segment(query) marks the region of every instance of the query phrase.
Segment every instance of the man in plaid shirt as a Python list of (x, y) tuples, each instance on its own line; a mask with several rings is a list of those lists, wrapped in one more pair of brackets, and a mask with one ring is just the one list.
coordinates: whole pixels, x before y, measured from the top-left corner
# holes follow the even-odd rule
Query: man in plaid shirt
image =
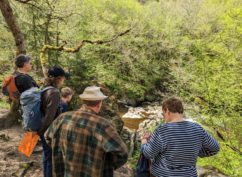
[(96, 115), (101, 110), (102, 101), (107, 97), (100, 91), (100, 87), (93, 86), (91, 87), (87, 87), (80, 96), (84, 104), (78, 111), (64, 113), (59, 116), (52, 124), (46, 132), (46, 136), (50, 141), (52, 149), (52, 159), (53, 165), (52, 172), (54, 177), (112, 177), (114, 169), (116, 169), (126, 163), (128, 156), (126, 146), (115, 129), (109, 121), (101, 117)]

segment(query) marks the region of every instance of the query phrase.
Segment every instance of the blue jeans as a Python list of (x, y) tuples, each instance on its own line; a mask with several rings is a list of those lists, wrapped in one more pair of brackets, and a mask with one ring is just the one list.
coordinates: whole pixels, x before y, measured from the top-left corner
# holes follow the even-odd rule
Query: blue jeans
[(47, 144), (45, 139), (43, 134), (42, 136), (41, 134), (40, 138), (42, 143), (43, 149), (43, 165), (44, 177), (52, 177), (52, 151), (51, 147)]

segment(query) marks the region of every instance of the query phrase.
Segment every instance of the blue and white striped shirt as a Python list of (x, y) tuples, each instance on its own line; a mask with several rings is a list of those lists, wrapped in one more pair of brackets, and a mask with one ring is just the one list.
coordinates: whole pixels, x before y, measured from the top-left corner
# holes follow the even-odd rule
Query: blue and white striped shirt
[(154, 176), (159, 177), (197, 177), (196, 165), (197, 157), (204, 157), (211, 156), (215, 154), (220, 150), (218, 142), (205, 131), (201, 126), (196, 123), (185, 121), (181, 122), (177, 122), (167, 123), (159, 126), (152, 135), (148, 143), (142, 145), (141, 150), (145, 157), (152, 159), (151, 172)]

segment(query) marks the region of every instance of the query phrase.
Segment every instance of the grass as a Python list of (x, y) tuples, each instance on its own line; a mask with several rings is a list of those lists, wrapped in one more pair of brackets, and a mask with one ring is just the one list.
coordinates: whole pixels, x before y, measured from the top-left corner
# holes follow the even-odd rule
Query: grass
[(5, 99), (1, 99), (0, 102), (0, 109), (10, 109), (10, 107), (9, 103), (7, 103)]

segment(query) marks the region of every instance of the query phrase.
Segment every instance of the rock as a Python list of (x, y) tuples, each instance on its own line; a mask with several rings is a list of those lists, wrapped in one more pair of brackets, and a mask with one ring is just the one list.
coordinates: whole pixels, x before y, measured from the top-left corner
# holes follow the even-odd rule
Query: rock
[(214, 167), (210, 166), (206, 166), (204, 167), (197, 167), (198, 177), (229, 177), (227, 176), (219, 170)]
[(146, 107), (152, 104), (151, 103), (151, 102), (146, 101), (142, 103), (142, 107)]
[(134, 99), (127, 99), (126, 101), (128, 106), (136, 107), (137, 105), (137, 101)]
[(123, 98), (117, 101), (119, 102), (117, 103), (122, 104), (128, 106), (136, 107), (137, 105), (137, 101), (135, 99)]
[(135, 119), (139, 119), (144, 118), (144, 117), (138, 114), (136, 114), (128, 112), (129, 113), (124, 114), (122, 117), (122, 118)]
[(6, 134), (0, 134), (0, 139), (2, 139), (4, 141), (9, 141), (10, 139), (10, 137)]
[(153, 129), (158, 126), (163, 118), (162, 111), (162, 107), (157, 104), (152, 105), (154, 106), (150, 106), (150, 105), (145, 108), (146, 112), (146, 115), (148, 115), (147, 119), (143, 121), (143, 122), (139, 124), (139, 127), (137, 133), (138, 131), (138, 137), (140, 137), (145, 133), (143, 132), (150, 131), (150, 129)]

